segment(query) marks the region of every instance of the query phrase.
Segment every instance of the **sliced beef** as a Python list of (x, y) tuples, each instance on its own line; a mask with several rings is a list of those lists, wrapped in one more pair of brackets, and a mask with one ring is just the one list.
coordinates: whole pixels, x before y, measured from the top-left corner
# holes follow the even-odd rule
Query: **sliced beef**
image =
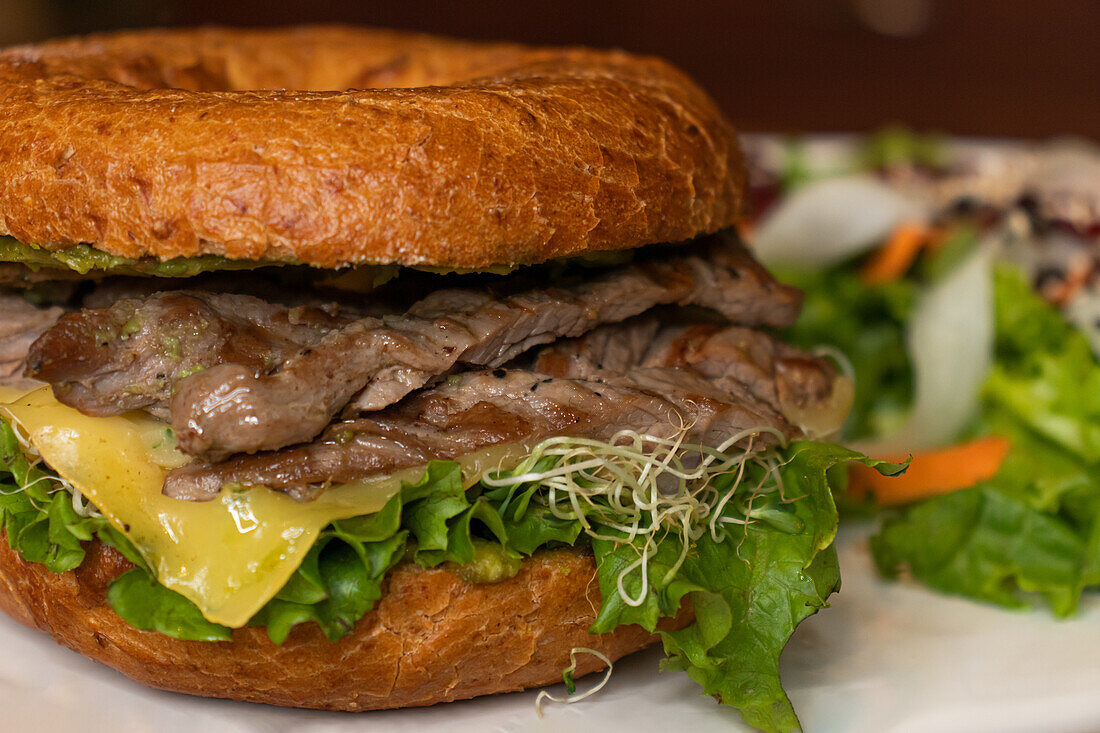
[(536, 288), (502, 297), (480, 290), (441, 290), (428, 295), (402, 316), (363, 319), (334, 330), (287, 361), (274, 373), (259, 372), (246, 364), (228, 363), (191, 376), (181, 383), (171, 405), (172, 423), (183, 451), (210, 460), (310, 441), (355, 397), (352, 412), (366, 412), (384, 408), (458, 364), (496, 367), (533, 346), (564, 337), (576, 337), (603, 323), (622, 321), (660, 304), (700, 305), (714, 310), (733, 321), (750, 325), (790, 325), (801, 303), (798, 291), (777, 284), (733, 239), (715, 238), (688, 251), (644, 259), (557, 287)]
[(793, 320), (800, 304), (798, 291), (777, 284), (734, 239), (718, 236), (688, 247), (640, 255), (634, 262), (573, 277), (554, 288), (531, 284), (531, 276), (500, 278), (500, 286), (440, 290), (428, 294), (402, 314), (352, 319), (309, 307), (291, 308), (248, 296), (180, 291), (121, 301), (68, 316), (36, 342), (28, 359), (28, 376), (51, 382), (59, 399), (89, 414), (108, 415), (135, 408), (170, 417), (184, 451), (211, 460), (308, 441), (320, 433), (343, 407), (348, 415), (382, 409), (461, 364), (476, 367), (500, 365), (535, 345), (580, 335), (603, 323), (618, 322), (661, 304), (699, 305), (741, 324), (784, 326)]
[(64, 310), (58, 306), (46, 307), (39, 307), (30, 303), (20, 295), (0, 293), (0, 385), (14, 387), (32, 386), (34, 382), (22, 378), (25, 357), (34, 340), (61, 317)]
[(657, 318), (641, 317), (624, 323), (604, 326), (579, 339), (560, 341), (541, 350), (534, 360), (534, 369), (557, 377), (587, 378), (598, 371), (622, 371), (634, 366), (691, 368), (721, 388), (739, 386), (777, 411), (786, 413), (792, 408), (804, 408), (826, 401), (831, 395), (837, 372), (827, 360), (814, 357), (784, 343), (764, 332), (742, 327), (711, 324), (680, 324), (662, 325)]
[(224, 363), (238, 364), (254, 373), (267, 373), (292, 354), (319, 341), (325, 332), (345, 322), (332, 313), (315, 307), (287, 308), (248, 296), (179, 290), (141, 299), (125, 298), (103, 309), (87, 309), (65, 315), (35, 342), (27, 358), (27, 375), (51, 383), (59, 400), (91, 415), (114, 415), (128, 410), (144, 409), (164, 418), (173, 389), (185, 376)]
[(642, 365), (651, 346), (658, 335), (674, 327), (662, 326), (661, 319), (648, 316), (641, 316), (622, 323), (602, 326), (579, 338), (562, 340), (538, 350), (530, 361), (530, 365), (535, 371), (559, 378), (588, 378), (593, 374), (607, 372), (623, 372), (631, 368)]
[[(463, 373), (434, 388), (422, 391), (383, 411), (331, 425), (314, 442), (278, 451), (235, 457), (218, 464), (196, 462), (170, 472), (164, 493), (180, 499), (211, 500), (227, 483), (274, 488), (301, 498), (313, 498), (323, 487), (421, 465), (432, 459), (457, 457), (489, 446), (535, 441), (558, 434), (607, 440), (625, 428), (656, 437), (670, 437), (686, 425), (689, 441), (717, 445), (745, 429), (771, 426), (792, 438), (798, 431), (768, 406), (738, 388), (736, 395), (683, 368), (635, 368), (620, 374), (593, 373), (586, 379), (555, 379), (531, 371), (498, 369)], [(754, 438), (754, 446), (763, 447), (776, 443), (776, 435), (766, 431)]]

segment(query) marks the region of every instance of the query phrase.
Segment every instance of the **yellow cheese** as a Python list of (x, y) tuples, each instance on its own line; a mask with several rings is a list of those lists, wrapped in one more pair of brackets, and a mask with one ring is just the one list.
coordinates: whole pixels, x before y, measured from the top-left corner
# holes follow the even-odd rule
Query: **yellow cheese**
[[(417, 480), (424, 469), (411, 469), (391, 476), (327, 489), (316, 501), (300, 504), (280, 493), (257, 487), (241, 491), (223, 490), (217, 499), (203, 503), (166, 498), (160, 491), (167, 471), (190, 460), (178, 451), (165, 424), (147, 416), (91, 417), (55, 401), (48, 386), (27, 393), (0, 389), (0, 417), (16, 425), (20, 435), (36, 449), (46, 464), (90, 500), (135, 546), (163, 584), (194, 602), (208, 620), (232, 627), (242, 627), (291, 577), (323, 528), (334, 520), (376, 512), (399, 490), (402, 480)], [(515, 445), (509, 449), (483, 452), (461, 459), (467, 480), (474, 480), (485, 469), (526, 451)]]

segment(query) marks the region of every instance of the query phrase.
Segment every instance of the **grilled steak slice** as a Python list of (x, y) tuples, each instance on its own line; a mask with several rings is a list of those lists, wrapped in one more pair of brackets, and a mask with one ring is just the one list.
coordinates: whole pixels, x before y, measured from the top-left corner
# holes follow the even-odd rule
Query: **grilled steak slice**
[(799, 304), (798, 291), (778, 285), (734, 240), (716, 236), (680, 252), (664, 252), (552, 288), (532, 287), (500, 297), (483, 288), (435, 291), (415, 304), (405, 314), (353, 319), (313, 308), (289, 308), (247, 296), (181, 291), (118, 301), (109, 307), (72, 314), (41, 337), (28, 358), (28, 375), (52, 383), (60, 400), (89, 414), (108, 415), (135, 408), (170, 417), (184, 451), (212, 460), (312, 440), (356, 394), (348, 414), (381, 409), (460, 364), (496, 367), (531, 347), (565, 336), (578, 336), (603, 323), (620, 321), (663, 303), (695, 304), (708, 307), (737, 322), (783, 326), (795, 317)]
[(811, 356), (763, 332), (743, 327), (708, 324), (685, 324), (661, 325), (657, 318), (641, 317), (621, 324), (607, 325), (593, 331), (582, 338), (558, 342), (541, 350), (534, 360), (534, 370), (556, 377), (587, 378), (599, 371), (621, 372), (632, 367), (684, 367), (693, 369), (722, 388), (740, 387), (779, 412), (787, 413), (791, 409), (822, 403), (830, 397), (837, 372), (827, 360)]
[(351, 410), (363, 413), (384, 408), (460, 363), (476, 366), (499, 366), (531, 347), (563, 337), (576, 337), (603, 323), (622, 321), (660, 304), (693, 304), (712, 308), (733, 321), (753, 325), (789, 326), (801, 304), (798, 291), (777, 284), (733, 239), (714, 238), (692, 250), (628, 264), (561, 287), (534, 289), (504, 297), (467, 290), (443, 290), (430, 294), (403, 315), (362, 319), (328, 333), (320, 341), (287, 360), (277, 372), (268, 375), (243, 364), (229, 363), (194, 375), (182, 382), (171, 404), (171, 420), (183, 451), (211, 460), (309, 441), (359, 392)]
[(63, 314), (63, 309), (57, 306), (41, 308), (26, 301), (21, 295), (0, 293), (0, 385), (13, 387), (32, 386), (32, 381), (21, 378), (25, 358), (31, 345), (40, 334), (55, 323)]
[[(621, 430), (632, 429), (644, 435), (671, 437), (684, 425), (690, 442), (718, 445), (745, 429), (771, 427), (790, 438), (798, 432), (771, 408), (741, 389), (734, 395), (689, 370), (674, 368), (635, 369), (619, 374), (594, 373), (587, 379), (554, 379), (531, 371), (498, 369), (463, 373), (432, 389), (423, 391), (386, 410), (332, 425), (314, 442), (278, 451), (237, 457), (215, 464), (196, 462), (170, 472), (164, 493), (180, 499), (210, 500), (228, 483), (267, 487), (288, 492), (299, 499), (315, 497), (324, 487), (425, 464), (431, 459), (456, 457), (495, 445), (534, 441), (557, 435), (608, 439)], [(775, 433), (761, 432), (752, 444), (762, 448), (778, 441)]]
[(318, 342), (325, 332), (343, 323), (333, 314), (317, 308), (285, 308), (249, 296), (220, 294), (198, 291), (162, 293), (145, 299), (123, 299), (104, 309), (84, 310), (65, 315), (35, 342), (27, 358), (27, 375), (51, 383), (59, 400), (91, 415), (112, 415), (139, 408), (167, 418), (167, 404), (176, 385), (187, 375), (228, 362), (261, 374), (273, 369), (291, 354)]

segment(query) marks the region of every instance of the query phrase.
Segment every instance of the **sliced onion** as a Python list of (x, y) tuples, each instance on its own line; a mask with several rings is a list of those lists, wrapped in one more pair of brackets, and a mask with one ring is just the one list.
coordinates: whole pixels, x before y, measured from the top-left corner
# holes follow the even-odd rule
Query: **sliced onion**
[(780, 392), (781, 413), (794, 425), (800, 428), (807, 438), (813, 440), (826, 440), (839, 433), (852, 408), (855, 392), (853, 379), (847, 376), (837, 376), (833, 383), (831, 394), (819, 403), (797, 404), (783, 400), (784, 394)]
[(785, 265), (811, 269), (833, 265), (881, 243), (900, 223), (907, 221), (924, 221), (927, 215), (920, 204), (901, 195), (870, 175), (853, 175), (810, 183), (796, 191), (782, 202), (761, 222), (752, 239), (753, 252), (766, 266)]
[(979, 246), (965, 261), (922, 295), (910, 320), (906, 342), (913, 369), (915, 393), (913, 409), (902, 428), (895, 434), (858, 447), (873, 456), (892, 456), (939, 446), (953, 441), (977, 413), (980, 405), (980, 392), (992, 362), (993, 332), (992, 255), (988, 247)]

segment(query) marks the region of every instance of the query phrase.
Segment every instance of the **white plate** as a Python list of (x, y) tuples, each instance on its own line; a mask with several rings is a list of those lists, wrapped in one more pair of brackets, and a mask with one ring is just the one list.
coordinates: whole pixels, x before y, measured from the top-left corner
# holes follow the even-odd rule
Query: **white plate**
[[(1100, 731), (1100, 605), (1092, 603), (1079, 617), (1059, 623), (1045, 613), (1004, 611), (938, 595), (913, 586), (882, 582), (875, 577), (866, 550), (866, 528), (849, 528), (840, 540), (844, 587), (830, 608), (803, 623), (782, 660), (783, 678), (807, 731), (925, 732)], [(683, 673), (657, 673), (658, 652), (646, 652), (619, 663), (609, 684), (599, 695), (573, 706), (548, 706), (542, 719), (535, 716), (533, 691), (413, 710), (357, 714), (321, 713), (194, 698), (147, 690), (5, 618), (0, 623), (0, 730), (97, 733), (197, 733), (291, 731), (298, 733), (337, 733), (356, 731), (476, 733), (531, 730), (544, 732), (677, 730), (698, 733), (745, 731), (734, 714), (700, 695)]]

